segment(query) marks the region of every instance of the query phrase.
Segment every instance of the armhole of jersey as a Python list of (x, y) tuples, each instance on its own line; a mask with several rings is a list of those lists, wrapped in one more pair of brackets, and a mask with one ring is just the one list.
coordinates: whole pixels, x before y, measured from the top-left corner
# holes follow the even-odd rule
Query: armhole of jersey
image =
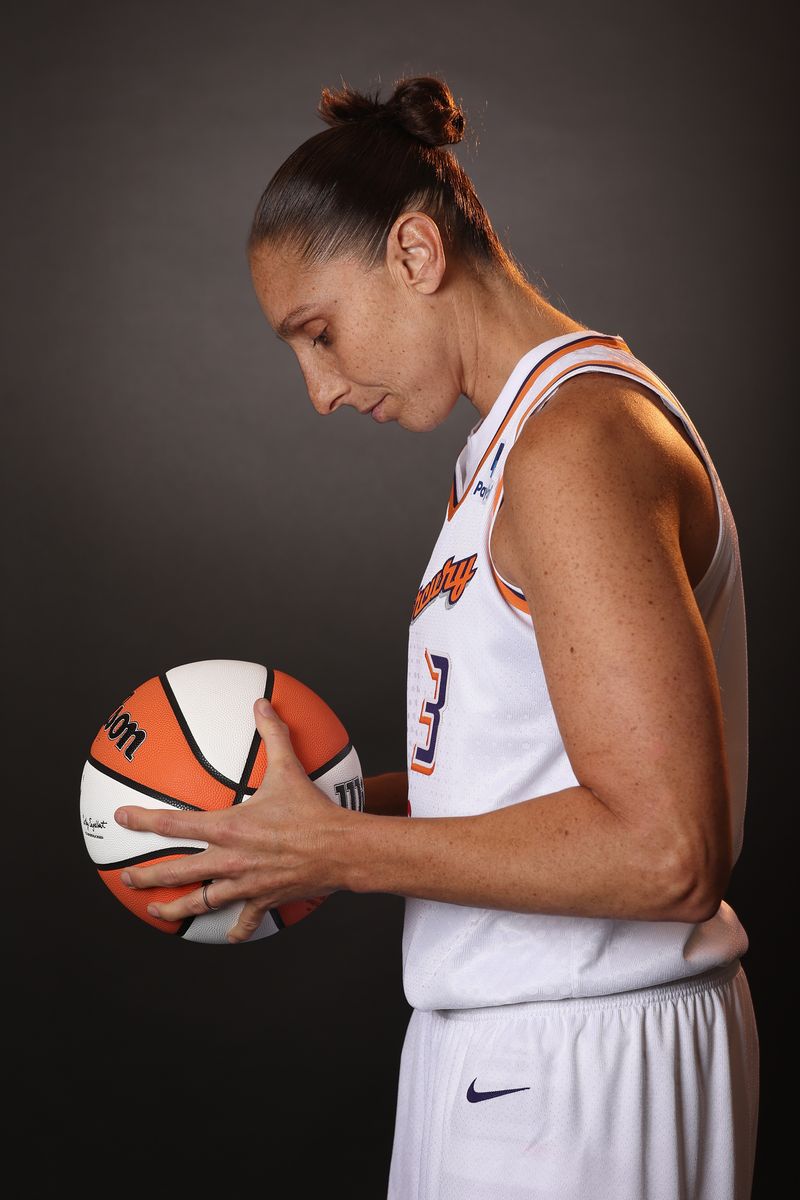
[[(645, 386), (658, 397), (664, 407), (679, 418), (696, 448), (712, 485), (718, 516), (718, 533), (714, 552), (705, 573), (692, 590), (701, 609), (707, 600), (714, 595), (720, 574), (721, 564), (729, 558), (726, 552), (733, 548), (730, 536), (728, 507), (723, 488), (705, 443), (688, 415), (666, 385), (659, 386), (660, 381), (649, 370), (641, 372), (620, 366), (610, 366), (606, 372), (622, 375)], [(586, 370), (604, 370), (604, 368), (587, 367)]]
[(676, 401), (660, 392), (657, 388), (647, 385), (659, 396), (666, 408), (679, 418), (698, 450), (707, 473), (711, 481), (716, 503), (718, 518), (718, 533), (715, 548), (705, 573), (692, 590), (697, 600), (713, 593), (719, 573), (720, 564), (728, 558), (727, 551), (733, 548), (729, 540), (729, 511), (723, 487), (704, 442), (683, 409)]
[[(549, 400), (563, 382), (577, 374), (593, 372), (622, 375), (645, 386), (658, 397), (662, 404), (680, 420), (697, 449), (712, 484), (718, 515), (718, 535), (714, 552), (704, 575), (692, 590), (700, 608), (715, 594), (721, 563), (728, 558), (725, 552), (733, 547), (728, 524), (727, 504), (721, 482), (703, 440), (679, 402), (665, 386), (659, 387), (649, 371), (630, 370), (622, 366), (593, 364), (579, 365), (562, 377), (554, 387), (539, 398), (520, 418), (514, 436), (515, 441), (525, 422)], [(503, 481), (501, 477), (494, 501), (487, 538), (487, 552), (493, 577), (501, 595), (516, 612), (532, 617), (523, 592), (503, 578), (494, 563), (491, 552), (491, 534), (497, 514), (502, 503)]]
[(501, 596), (516, 613), (531, 619), (531, 613), (525, 596), (521, 589), (510, 583), (501, 575), (494, 562), (491, 550), (491, 537), (496, 518), (503, 501), (503, 482), (502, 477), (497, 486), (497, 490), (492, 505), (492, 512), (490, 518), (487, 535), (487, 554), (493, 578)]

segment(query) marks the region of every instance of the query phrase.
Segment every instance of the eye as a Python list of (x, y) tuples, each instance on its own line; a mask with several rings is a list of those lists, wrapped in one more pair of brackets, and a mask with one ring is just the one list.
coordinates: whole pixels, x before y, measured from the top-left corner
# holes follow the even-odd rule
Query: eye
[(322, 331), (321, 333), (312, 338), (312, 346), (316, 346), (317, 342), (322, 341), (323, 346), (330, 346), (330, 340), (327, 335), (326, 331)]

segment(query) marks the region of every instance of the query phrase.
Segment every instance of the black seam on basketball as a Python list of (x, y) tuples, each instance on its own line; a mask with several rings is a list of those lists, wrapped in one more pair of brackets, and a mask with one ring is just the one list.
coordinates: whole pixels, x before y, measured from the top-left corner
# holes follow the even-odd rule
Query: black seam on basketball
[(242, 776), (237, 787), (236, 794), (233, 801), (233, 806), (240, 804), (247, 794), (253, 794), (253, 789), (248, 787), (248, 780), (257, 755), (260, 742), (262, 741), (260, 733), (256, 729), (248, 754)]
[[(256, 728), (246, 762), (236, 790), (236, 795), (233, 801), (234, 806), (239, 804), (256, 790), (248, 786), (248, 782), (262, 739), (258, 730)], [(264, 698), (271, 702), (274, 686), (274, 672), (272, 668), (267, 668), (267, 676), (264, 693)]]
[(205, 847), (187, 847), (181, 845), (152, 851), (122, 860), (95, 865), (100, 872), (113, 870), (173, 855), (197, 854), (203, 851)]
[(178, 937), (184, 937), (186, 933), (193, 923), (195, 919), (195, 915), (191, 915), (183, 920), (181, 924), (175, 933)]
[(283, 921), (277, 908), (269, 908), (269, 914), (275, 923), (278, 931), (285, 929), (285, 922)]
[(220, 782), (227, 786), (233, 791), (237, 790), (237, 782), (230, 779), (217, 769), (206, 759), (196, 741), (181, 709), (174, 692), (169, 683), (166, 672), (157, 676), (188, 745), (194, 756), (207, 773)]
[(353, 748), (352, 742), (348, 741), (345, 747), (326, 763), (312, 772), (308, 772), (308, 779), (313, 780), (318, 778), (346, 758)]
[(115, 771), (98, 760), (90, 752), (88, 759), (92, 766), (109, 777), (143, 794), (166, 803), (175, 808), (199, 812), (206, 811), (201, 808), (182, 801), (147, 786), (129, 777)]

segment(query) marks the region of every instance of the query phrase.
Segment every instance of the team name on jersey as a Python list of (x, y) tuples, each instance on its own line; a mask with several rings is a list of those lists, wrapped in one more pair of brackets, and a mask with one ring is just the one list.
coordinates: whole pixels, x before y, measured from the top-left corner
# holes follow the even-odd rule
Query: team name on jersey
[(454, 561), (451, 555), (431, 579), (419, 589), (412, 610), (412, 621), (416, 619), (426, 607), (444, 592), (448, 608), (454, 605), (462, 596), (467, 585), (475, 575), (477, 554), (473, 554), (462, 559)]

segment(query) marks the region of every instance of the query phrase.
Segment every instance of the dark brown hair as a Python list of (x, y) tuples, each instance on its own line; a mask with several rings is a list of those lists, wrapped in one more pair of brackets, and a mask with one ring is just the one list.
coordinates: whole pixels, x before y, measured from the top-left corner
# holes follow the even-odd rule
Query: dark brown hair
[(357, 259), (369, 270), (385, 259), (386, 239), (395, 219), (404, 211), (424, 211), (438, 226), (446, 254), (454, 254), (474, 267), (502, 268), (518, 279), (523, 274), (500, 242), (468, 176), (446, 146), (461, 141), (466, 127), (465, 115), (445, 83), (432, 75), (399, 79), (389, 100), (383, 103), (374, 95), (357, 91), (346, 84), (334, 92), (324, 87), (317, 111), (330, 128), (308, 138), (279, 166), (258, 203), (247, 242), (248, 254), (263, 242), (288, 243), (304, 262), (316, 265), (339, 255)]

